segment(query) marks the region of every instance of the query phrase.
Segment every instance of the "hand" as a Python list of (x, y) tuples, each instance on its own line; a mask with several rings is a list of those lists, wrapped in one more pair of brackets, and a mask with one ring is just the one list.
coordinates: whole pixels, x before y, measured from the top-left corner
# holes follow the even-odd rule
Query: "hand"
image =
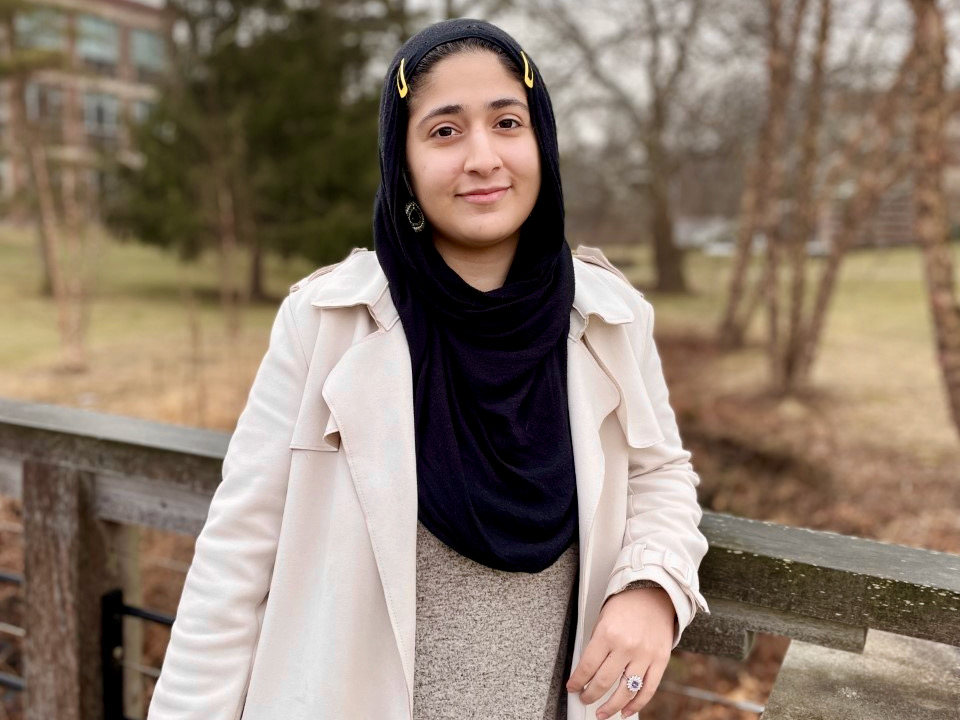
[[(567, 684), (568, 692), (579, 692), (584, 705), (589, 705), (599, 699), (616, 683), (620, 686), (596, 713), (597, 720), (605, 720), (620, 710), (624, 718), (636, 713), (649, 702), (659, 684), (670, 657), (674, 634), (675, 611), (668, 594), (660, 588), (637, 588), (624, 591), (608, 598), (602, 609), (592, 636)], [(631, 693), (627, 688), (623, 676), (638, 675), (643, 678), (643, 688), (637, 693)]]

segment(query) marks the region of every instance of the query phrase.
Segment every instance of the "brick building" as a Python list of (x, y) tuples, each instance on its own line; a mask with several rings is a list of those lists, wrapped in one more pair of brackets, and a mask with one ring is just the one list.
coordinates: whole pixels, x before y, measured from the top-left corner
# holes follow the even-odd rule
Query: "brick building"
[[(15, 22), (15, 48), (52, 51), (58, 55), (57, 67), (33, 71), (24, 89), (26, 120), (34, 130), (41, 132), (54, 173), (78, 173), (74, 180), (99, 193), (106, 177), (100, 168), (104, 152), (112, 155), (131, 152), (128, 123), (146, 117), (158, 95), (156, 84), (167, 69), (171, 19), (164, 9), (132, 0), (30, 0), (33, 8), (18, 15)], [(4, 153), (0, 163), (0, 198), (8, 199), (29, 182), (28, 169), (11, 143), (16, 134), (9, 132), (11, 81), (0, 83), (0, 122), (3, 126)]]

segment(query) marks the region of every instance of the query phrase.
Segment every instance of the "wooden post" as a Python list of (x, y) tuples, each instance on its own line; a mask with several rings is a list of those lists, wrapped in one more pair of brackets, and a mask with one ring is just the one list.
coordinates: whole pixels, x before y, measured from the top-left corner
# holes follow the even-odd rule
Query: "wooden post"
[(94, 508), (94, 478), (92, 473), (26, 459), (23, 464), (22, 500), (24, 529), (25, 611), (24, 675), (26, 683), (24, 720), (101, 720), (103, 712), (100, 646), (100, 601), (107, 583), (106, 542)]

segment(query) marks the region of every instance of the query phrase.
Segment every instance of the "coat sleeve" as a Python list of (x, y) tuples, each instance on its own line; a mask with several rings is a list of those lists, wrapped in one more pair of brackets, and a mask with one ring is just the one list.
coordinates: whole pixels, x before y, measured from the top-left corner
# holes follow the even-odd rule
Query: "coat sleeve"
[(631, 339), (643, 381), (664, 438), (661, 442), (643, 449), (631, 448), (629, 453), (627, 517), (623, 543), (606, 590), (606, 598), (623, 590), (631, 583), (640, 580), (655, 581), (668, 593), (675, 607), (677, 622), (674, 646), (679, 642), (682, 632), (694, 618), (697, 609), (708, 611), (706, 602), (700, 593), (697, 570), (707, 550), (707, 542), (698, 527), (702, 513), (695, 494), (699, 479), (690, 462), (690, 453), (683, 448), (653, 336), (653, 309), (646, 300), (639, 298), (639, 307), (633, 330), (636, 336)]
[(223, 478), (211, 502), (207, 520), (196, 542), (195, 553), (185, 583), (160, 676), (149, 707), (148, 720), (237, 720), (241, 715), (275, 559), (291, 461), (290, 442), (305, 383), (307, 363), (288, 298), (282, 304), (274, 324), (266, 354), (261, 363), (223, 462)]

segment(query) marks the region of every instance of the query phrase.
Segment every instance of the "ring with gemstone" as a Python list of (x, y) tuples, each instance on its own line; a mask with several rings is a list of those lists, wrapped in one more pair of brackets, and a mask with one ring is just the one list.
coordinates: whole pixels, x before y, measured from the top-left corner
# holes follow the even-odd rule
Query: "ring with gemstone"
[(628, 677), (624, 674), (627, 689), (631, 692), (637, 692), (643, 687), (643, 680), (641, 676), (637, 675), (632, 675)]

